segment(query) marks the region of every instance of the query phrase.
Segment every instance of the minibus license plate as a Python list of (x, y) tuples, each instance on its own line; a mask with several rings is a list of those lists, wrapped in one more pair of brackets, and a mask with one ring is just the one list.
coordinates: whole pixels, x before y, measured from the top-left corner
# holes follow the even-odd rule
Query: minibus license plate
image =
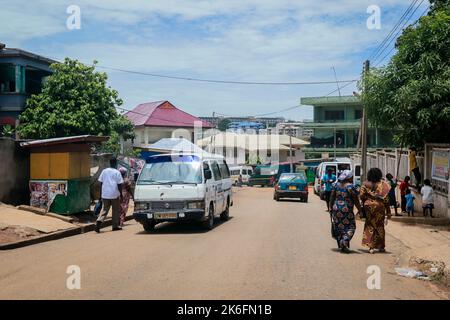
[(154, 214), (155, 218), (156, 219), (177, 219), (177, 213), (158, 213)]

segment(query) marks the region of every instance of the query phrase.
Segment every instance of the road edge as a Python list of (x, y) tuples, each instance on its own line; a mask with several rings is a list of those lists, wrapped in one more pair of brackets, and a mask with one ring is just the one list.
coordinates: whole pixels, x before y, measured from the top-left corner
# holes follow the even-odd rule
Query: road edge
[[(77, 235), (85, 233), (95, 231), (96, 222), (80, 226), (78, 226), (71, 228), (55, 232), (34, 238), (26, 239), (18, 241), (0, 244), (0, 250), (8, 250), (15, 249), (27, 246), (60, 239)], [(102, 227), (107, 227), (112, 225), (112, 219), (110, 218), (103, 222)], [(125, 222), (133, 219), (133, 215), (125, 216)]]

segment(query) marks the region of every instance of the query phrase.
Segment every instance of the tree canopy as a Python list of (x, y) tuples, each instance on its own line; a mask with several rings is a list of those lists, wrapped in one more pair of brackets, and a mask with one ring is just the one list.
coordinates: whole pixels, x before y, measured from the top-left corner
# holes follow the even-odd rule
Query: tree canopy
[(362, 98), (367, 109), (369, 121), (376, 126), (390, 129), (395, 132), (394, 140), (399, 144), (406, 146), (421, 147), (424, 142), (450, 142), (450, 121), (450, 2), (446, 0), (431, 0), (430, 12), (415, 24), (406, 28), (398, 39), (396, 44), (397, 52), (386, 67), (372, 69), (368, 74), (364, 76), (360, 86), (363, 91)]
[(89, 134), (105, 136), (109, 135), (118, 143), (120, 135), (126, 139), (134, 138), (133, 127), (130, 121), (116, 111), (116, 107), (122, 105), (122, 100), (118, 97), (118, 92), (107, 85), (107, 74), (95, 71), (95, 60), (93, 66), (88, 66), (67, 57), (64, 62), (52, 64), (53, 74), (49, 76), (45, 82), (41, 93), (30, 97), (27, 101), (27, 106), (25, 110), (20, 116), (20, 123), (18, 130), (21, 137), (39, 139)]
[(221, 131), (226, 131), (228, 127), (228, 125), (232, 122), (229, 119), (225, 118), (221, 120), (220, 120), (218, 124), (218, 129)]

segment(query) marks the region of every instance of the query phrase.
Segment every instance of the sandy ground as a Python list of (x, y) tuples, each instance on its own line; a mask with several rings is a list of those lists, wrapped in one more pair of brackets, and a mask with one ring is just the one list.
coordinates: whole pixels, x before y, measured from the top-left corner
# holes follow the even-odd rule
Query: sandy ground
[[(90, 233), (13, 250), (0, 252), (0, 299), (9, 299), (229, 299), (442, 299), (434, 286), (427, 282), (400, 277), (395, 274), (394, 268), (400, 254), (408, 249), (400, 240), (388, 233), (387, 240), (387, 253), (370, 255), (361, 246), (362, 223), (358, 223), (357, 233), (352, 240), (352, 254), (340, 254), (335, 247), (335, 241), (330, 236), (329, 216), (324, 209), (324, 203), (311, 194), (309, 203), (294, 201), (273, 201), (272, 195), (273, 190), (268, 188), (243, 188), (236, 191), (230, 220), (223, 223), (218, 222), (212, 231), (206, 232), (196, 225), (166, 223), (158, 226), (154, 234), (145, 233), (140, 225), (133, 221), (128, 222), (124, 230), (112, 233), (108, 227), (100, 234)], [(67, 268), (72, 265), (79, 266), (81, 271), (81, 290), (70, 290), (66, 288)], [(381, 271), (381, 289), (368, 290), (367, 284), (369, 266), (378, 266)]]

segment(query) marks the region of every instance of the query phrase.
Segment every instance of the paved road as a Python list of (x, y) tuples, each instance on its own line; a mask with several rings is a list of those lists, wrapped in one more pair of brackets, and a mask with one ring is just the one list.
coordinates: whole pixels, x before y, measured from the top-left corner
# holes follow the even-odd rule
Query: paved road
[[(392, 235), (387, 237), (388, 253), (370, 255), (360, 246), (362, 226), (358, 223), (358, 231), (352, 243), (353, 253), (347, 255), (336, 252), (335, 243), (329, 236), (329, 219), (324, 209), (324, 203), (311, 194), (309, 203), (290, 201), (275, 202), (272, 198), (272, 189), (243, 188), (236, 191), (235, 204), (231, 211), (232, 219), (218, 224), (212, 231), (204, 232), (199, 226), (170, 224), (161, 225), (154, 234), (145, 234), (139, 224), (130, 221), (123, 231), (113, 232), (108, 228), (100, 234), (90, 233), (0, 253), (0, 299), (26, 298), (61, 299), (253, 299), (433, 299), (438, 298), (428, 283), (399, 277), (394, 273), (395, 256), (405, 248)], [(66, 285), (66, 268), (70, 265), (78, 265), (81, 269), (81, 290), (67, 290)], [(381, 290), (367, 290), (367, 267), (371, 265), (378, 265), (382, 270)]]

